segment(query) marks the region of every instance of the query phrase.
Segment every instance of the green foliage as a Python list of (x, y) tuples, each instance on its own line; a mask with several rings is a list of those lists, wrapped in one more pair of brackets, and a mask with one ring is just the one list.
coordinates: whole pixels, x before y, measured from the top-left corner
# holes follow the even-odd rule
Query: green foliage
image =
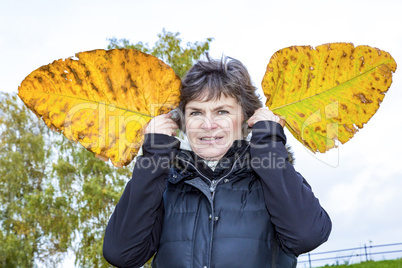
[(150, 48), (147, 43), (139, 42), (135, 44), (131, 44), (129, 40), (125, 39), (109, 38), (108, 41), (110, 42), (107, 48), (112, 49), (126, 48), (139, 50), (145, 53), (152, 54), (171, 66), (177, 75), (182, 78), (192, 66), (203, 54), (209, 50), (209, 46), (213, 39), (214, 38), (207, 38), (205, 42), (193, 42), (195, 43), (188, 42), (185, 49), (181, 45), (182, 40), (179, 37), (180, 33), (176, 32), (176, 33), (167, 32), (163, 28), (162, 33), (158, 34), (159, 40), (155, 43), (154, 47)]
[[(37, 119), (33, 117), (31, 112), (20, 103), (16, 95), (0, 94), (0, 101), (0, 214), (0, 267), (29, 267), (33, 265), (34, 259), (45, 260), (56, 263), (60, 260), (59, 256), (55, 256), (55, 252), (65, 252), (70, 242), (69, 236), (57, 232), (65, 226), (64, 219), (69, 215), (64, 212), (68, 205), (55, 195), (52, 180), (48, 178), (50, 156), (52, 151), (47, 141), (51, 135), (47, 127)], [(50, 261), (49, 255), (53, 257)], [(53, 218), (58, 220), (53, 222)]]
[[(110, 267), (102, 257), (103, 234), (109, 218), (122, 193), (126, 182), (130, 175), (132, 167), (121, 168), (119, 169), (114, 167), (110, 164), (96, 158), (92, 153), (69, 142), (63, 140), (63, 155), (60, 155), (57, 162), (53, 166), (57, 180), (61, 183), (60, 187), (63, 187), (66, 195), (72, 197), (69, 201), (71, 205), (75, 207), (78, 218), (77, 230), (79, 234), (79, 242), (75, 249), (76, 263), (81, 267)], [(64, 155), (68, 155), (67, 162)]]

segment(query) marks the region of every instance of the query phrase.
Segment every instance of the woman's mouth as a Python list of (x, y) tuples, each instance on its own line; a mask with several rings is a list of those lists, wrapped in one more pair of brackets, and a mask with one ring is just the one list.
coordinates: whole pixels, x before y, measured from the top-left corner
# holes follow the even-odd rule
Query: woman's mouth
[(205, 141), (213, 141), (222, 139), (224, 137), (201, 137), (200, 140)]

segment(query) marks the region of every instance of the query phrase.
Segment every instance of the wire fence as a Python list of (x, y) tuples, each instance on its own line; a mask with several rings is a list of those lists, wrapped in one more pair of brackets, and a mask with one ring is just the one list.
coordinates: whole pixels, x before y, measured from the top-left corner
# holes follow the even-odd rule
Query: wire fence
[(322, 252), (317, 252), (307, 253), (299, 256), (297, 268), (310, 268), (319, 267), (327, 265), (342, 265), (346, 264), (359, 263), (364, 261), (375, 260), (375, 261), (389, 259), (396, 259), (402, 257), (402, 243), (391, 243), (393, 244), (372, 245), (368, 245), (364, 244), (364, 246), (360, 247), (344, 249)]

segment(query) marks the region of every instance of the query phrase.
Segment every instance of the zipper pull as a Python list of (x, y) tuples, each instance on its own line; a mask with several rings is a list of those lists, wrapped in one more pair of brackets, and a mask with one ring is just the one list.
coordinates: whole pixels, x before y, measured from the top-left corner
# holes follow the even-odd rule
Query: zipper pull
[(211, 192), (214, 192), (216, 188), (217, 182), (216, 180), (212, 180), (211, 182), (210, 189)]

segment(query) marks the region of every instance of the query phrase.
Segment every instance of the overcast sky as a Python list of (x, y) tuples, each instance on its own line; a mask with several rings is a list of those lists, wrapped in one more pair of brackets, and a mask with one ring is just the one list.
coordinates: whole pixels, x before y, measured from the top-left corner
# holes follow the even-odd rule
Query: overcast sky
[[(162, 29), (179, 33), (184, 42), (202, 41), (209, 37), (215, 38), (211, 45), (211, 55), (216, 58), (226, 55), (239, 59), (246, 65), (256, 86), (261, 88), (261, 82), (270, 58), (277, 50), (293, 45), (310, 45), (314, 47), (328, 42), (350, 42), (356, 45), (369, 45), (391, 53), (397, 63), (402, 64), (402, 1), (394, 0), (373, 1), (369, 0), (308, 1), (292, 0), (259, 1), (215, 0), (192, 1), (188, 0), (153, 1), (135, 0), (94, 1), (76, 0), (63, 1), (47, 0), (0, 0), (0, 91), (17, 92), (19, 84), (30, 72), (57, 59), (72, 57), (76, 52), (107, 48), (107, 37), (127, 38), (134, 43), (141, 41), (153, 45)], [(293, 147), (296, 158), (296, 169), (308, 180), (324, 208), (329, 212), (333, 222), (333, 230), (329, 241), (317, 249), (316, 252), (361, 246), (365, 244), (382, 244), (402, 242), (402, 165), (401, 140), (402, 126), (400, 118), (402, 103), (402, 71), (397, 69), (393, 77), (394, 81), (379, 110), (363, 129), (359, 131), (351, 141), (325, 154), (312, 155), (288, 132), (288, 142)]]

